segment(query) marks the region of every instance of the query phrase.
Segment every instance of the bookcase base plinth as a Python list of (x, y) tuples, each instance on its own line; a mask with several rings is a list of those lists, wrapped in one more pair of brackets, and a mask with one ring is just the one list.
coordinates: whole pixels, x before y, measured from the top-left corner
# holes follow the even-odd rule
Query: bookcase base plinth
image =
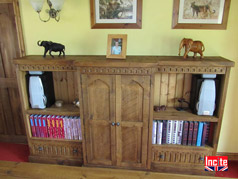
[(53, 158), (38, 156), (29, 156), (29, 162), (37, 163), (52, 164), (64, 165), (73, 166), (82, 166), (83, 162), (84, 161), (80, 159), (76, 159), (62, 158)]

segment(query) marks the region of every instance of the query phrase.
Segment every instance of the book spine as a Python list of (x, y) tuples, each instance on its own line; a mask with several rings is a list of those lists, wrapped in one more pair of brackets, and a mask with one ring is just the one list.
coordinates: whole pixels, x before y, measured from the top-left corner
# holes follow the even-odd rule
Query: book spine
[(34, 120), (34, 115), (30, 115), (30, 123), (31, 127), (32, 137), (36, 137), (36, 130)]
[(60, 123), (59, 119), (60, 121), (60, 116), (56, 116), (55, 120), (56, 128), (56, 135), (59, 140), (61, 138), (60, 127)]
[(52, 116), (51, 117), (52, 130), (52, 134), (53, 138), (57, 138), (57, 132), (56, 127), (55, 116), (54, 115)]
[(68, 136), (68, 120), (67, 116), (64, 116), (63, 120), (64, 124), (64, 134), (65, 132), (64, 136), (65, 134), (65, 139), (69, 139)]
[(162, 135), (163, 125), (163, 121), (158, 121), (157, 124), (158, 122), (157, 129), (157, 144), (160, 144), (161, 146), (162, 142)]
[(163, 125), (162, 138), (162, 144), (166, 144), (166, 140), (167, 128), (167, 120), (163, 120)]
[(189, 125), (188, 121), (184, 121), (183, 130), (182, 141), (182, 145), (187, 145), (188, 139), (188, 129)]
[(201, 146), (205, 146), (205, 144), (207, 132), (208, 123), (204, 122), (203, 128), (203, 132), (202, 137)]
[(172, 144), (176, 144), (177, 142), (178, 128), (178, 121), (173, 121), (172, 134)]
[(40, 137), (40, 132), (38, 122), (38, 115), (34, 115), (34, 119), (36, 131), (36, 137)]
[(206, 135), (205, 144), (209, 143), (208, 142), (209, 135), (210, 127), (210, 122), (207, 122), (207, 131)]
[(197, 146), (201, 146), (201, 143), (203, 131), (203, 122), (199, 122), (198, 132), (197, 139)]
[(42, 122), (42, 118), (41, 120), (42, 116), (43, 115), (38, 115), (37, 119), (38, 121), (39, 132), (40, 136), (38, 137), (44, 138), (43, 129)]
[(177, 144), (181, 145), (182, 143), (182, 139), (183, 125), (184, 121), (179, 121), (178, 123), (178, 127), (177, 140)]
[(194, 146), (196, 146), (197, 139), (198, 129), (198, 123), (196, 120), (194, 123), (193, 135), (192, 144)]
[(74, 136), (74, 140), (79, 140), (79, 136), (78, 125), (78, 119), (79, 118), (75, 117), (73, 119), (73, 126)]
[(82, 118), (78, 117), (78, 128), (79, 136), (79, 140), (82, 140), (82, 136), (81, 125), (81, 119)]
[(208, 140), (208, 145), (212, 146), (213, 142), (214, 128), (215, 123), (211, 122), (210, 125), (209, 135)]
[(157, 125), (157, 121), (154, 120), (153, 122), (152, 135), (152, 144), (156, 144), (156, 137)]
[(47, 124), (48, 134), (49, 138), (53, 138), (52, 129), (51, 116), (52, 115), (48, 115), (47, 118)]
[(61, 138), (64, 139), (65, 139), (64, 125), (63, 117), (64, 118), (63, 116), (60, 116), (60, 121), (59, 119), (60, 126), (60, 130)]
[(70, 136), (69, 137), (72, 141), (74, 139), (74, 135), (73, 126), (74, 125), (73, 118), (71, 117), (69, 117), (69, 134)]
[(47, 116), (45, 115), (43, 116), (42, 117), (42, 122), (43, 134), (44, 138), (48, 138), (48, 134), (47, 123)]
[(194, 122), (192, 121), (190, 121), (189, 124), (188, 139), (188, 145), (192, 145), (192, 140), (193, 130)]
[(167, 132), (166, 136), (167, 136), (166, 140), (166, 144), (171, 144), (172, 142), (172, 127), (173, 123), (172, 125), (173, 121), (172, 120), (168, 120), (167, 125)]

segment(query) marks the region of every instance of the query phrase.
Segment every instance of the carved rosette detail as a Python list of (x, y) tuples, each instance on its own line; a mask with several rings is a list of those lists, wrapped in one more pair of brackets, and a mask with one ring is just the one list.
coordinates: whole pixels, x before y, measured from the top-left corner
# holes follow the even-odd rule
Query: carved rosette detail
[(226, 72), (226, 67), (187, 67), (171, 66), (161, 66), (157, 68), (156, 68), (155, 72), (164, 73), (187, 73), (204, 74), (202, 73), (211, 74), (225, 74)]
[(129, 74), (144, 75), (148, 75), (152, 74), (152, 69), (150, 68), (121, 68), (105, 67), (80, 67), (80, 73), (85, 74), (85, 73), (90, 74)]
[(74, 66), (70, 65), (64, 65), (66, 66), (60, 65), (19, 65), (19, 69), (22, 71), (75, 71), (75, 70)]

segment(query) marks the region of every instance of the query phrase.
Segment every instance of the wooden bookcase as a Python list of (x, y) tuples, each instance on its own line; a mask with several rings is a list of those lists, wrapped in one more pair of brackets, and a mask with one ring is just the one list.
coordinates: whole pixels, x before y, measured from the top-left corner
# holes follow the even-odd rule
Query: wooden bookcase
[[(230, 70), (234, 66), (234, 62), (228, 60), (221, 57), (208, 57), (204, 59), (189, 59), (185, 60), (181, 57), (134, 56), (130, 56), (125, 60), (109, 60), (102, 56), (67, 56), (66, 58), (52, 59), (48, 57), (45, 59), (39, 56), (28, 56), (14, 61), (17, 68), (18, 83), (21, 94), (21, 102), (28, 141), (30, 149), (30, 162), (54, 163), (72, 165), (77, 165), (146, 170), (176, 173), (184, 173), (209, 175), (209, 172), (204, 172), (204, 156), (209, 155), (216, 155), (225, 102)], [(214, 137), (212, 145), (203, 147), (176, 145), (152, 145), (152, 124), (153, 120), (169, 120), (200, 121), (211, 122), (215, 123)], [(182, 97), (189, 101), (190, 97), (192, 78), (193, 74), (216, 74), (220, 76), (220, 88), (217, 97), (217, 108), (214, 116), (200, 116), (193, 114), (190, 110), (182, 111), (178, 111), (174, 108), (179, 105), (176, 99)], [(32, 138), (29, 122), (29, 114), (80, 115), (82, 125), (83, 141), (37, 138)], [(61, 108), (50, 107), (43, 110), (30, 109), (27, 94), (25, 75), (27, 71), (52, 71), (53, 75), (55, 95), (55, 99), (62, 99), (66, 105)], [(153, 112), (153, 105), (167, 105), (167, 111)], [(80, 101), (80, 110), (72, 105), (72, 101), (78, 97)]]

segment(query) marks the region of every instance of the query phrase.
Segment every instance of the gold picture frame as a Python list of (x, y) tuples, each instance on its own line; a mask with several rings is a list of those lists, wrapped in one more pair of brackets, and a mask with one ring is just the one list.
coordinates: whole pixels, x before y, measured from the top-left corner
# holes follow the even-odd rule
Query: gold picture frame
[[(174, 0), (173, 11), (172, 28), (175, 29), (215, 29), (224, 30), (227, 28), (227, 24), (229, 12), (230, 4), (231, 0), (221, 0), (217, 7), (215, 8), (214, 4), (209, 4), (211, 3), (203, 4), (208, 1), (202, 0), (197, 1), (191, 0)], [(191, 18), (190, 16), (189, 18), (188, 15), (184, 13), (190, 13)], [(217, 16), (217, 19), (214, 18)]]
[(107, 56), (105, 57), (112, 59), (126, 59), (127, 43), (127, 34), (110, 34), (108, 35), (107, 52)]
[[(99, 0), (90, 0), (91, 21), (91, 28), (94, 29), (141, 29), (142, 27), (142, 8), (143, 0), (132, 0), (133, 3), (131, 12), (132, 16), (130, 17), (125, 17), (121, 18), (115, 17), (116, 12), (119, 12), (114, 9), (112, 10), (116, 11), (114, 12), (108, 8), (110, 8), (110, 3), (108, 4), (105, 3), (108, 1), (104, 1), (100, 2)], [(111, 6), (114, 7), (119, 5), (120, 7), (120, 3), (123, 3), (129, 0), (121, 0), (119, 4), (116, 1), (112, 1), (112, 2)], [(112, 17), (106, 12), (111, 12), (114, 16)], [(125, 14), (125, 9), (119, 14)], [(99, 4), (103, 2), (106, 4), (101, 4)], [(117, 4), (118, 5), (114, 4), (116, 2)], [(101, 14), (103, 14), (102, 18)]]

